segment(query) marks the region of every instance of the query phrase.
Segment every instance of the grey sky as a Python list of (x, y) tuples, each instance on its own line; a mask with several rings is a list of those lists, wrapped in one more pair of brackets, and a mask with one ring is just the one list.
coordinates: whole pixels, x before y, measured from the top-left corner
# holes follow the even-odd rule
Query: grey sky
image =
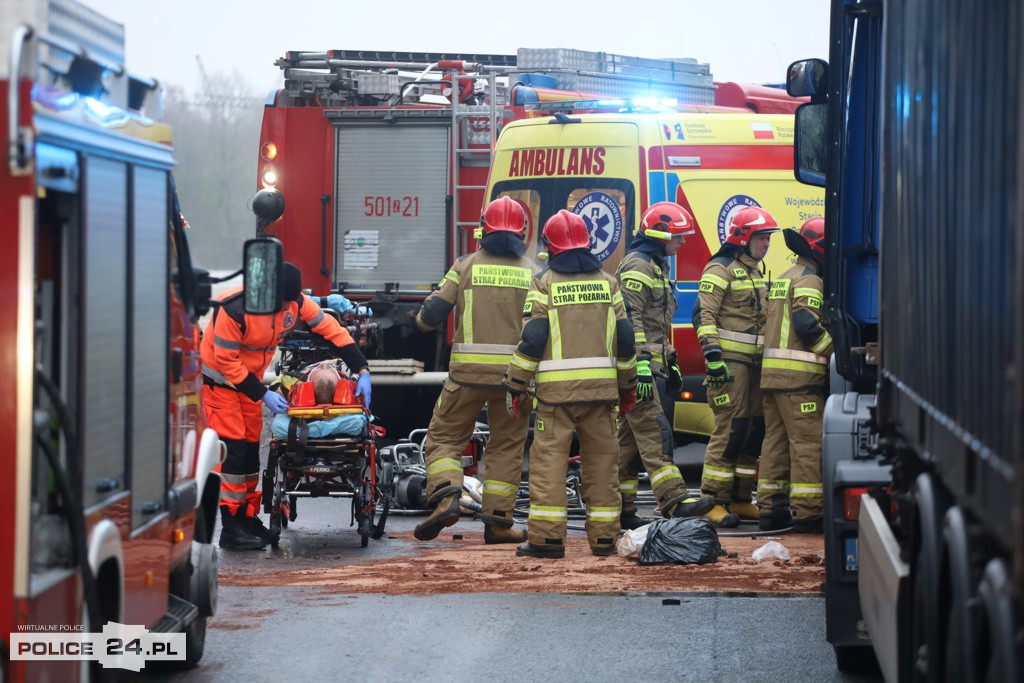
[(690, 57), (709, 64), (715, 80), (747, 82), (782, 82), (786, 65), (799, 58), (827, 57), (829, 0), (635, 0), (616, 3), (538, 0), (481, 3), (457, 2), (431, 7), (420, 0), (357, 1), (341, 0), (303, 0), (299, 2), (259, 0), (176, 0), (168, 3), (149, 0), (81, 0), (126, 27), (128, 69), (134, 73), (194, 89), (199, 85), (198, 54), (208, 72), (237, 72), (252, 86), (266, 93), (279, 85), (279, 71), (272, 63), (287, 50), (352, 49), (516, 54), (516, 48), (571, 48), (645, 57)]

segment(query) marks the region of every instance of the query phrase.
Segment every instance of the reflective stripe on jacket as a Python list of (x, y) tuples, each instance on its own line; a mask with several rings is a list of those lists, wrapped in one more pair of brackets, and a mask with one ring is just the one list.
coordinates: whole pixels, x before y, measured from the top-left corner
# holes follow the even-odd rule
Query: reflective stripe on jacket
[(438, 290), (432, 293), (428, 299), (439, 298), (455, 307), (453, 341), (448, 377), (460, 384), (474, 386), (501, 386), (502, 376), (510, 361), (520, 336), (523, 309), (536, 267), (529, 258), (493, 254), (481, 249), (456, 261), (445, 276)]
[(724, 359), (750, 363), (759, 363), (763, 350), (767, 293), (766, 284), (756, 262), (744, 252), (734, 258), (722, 257), (714, 258), (705, 266), (698, 289), (698, 300), (694, 309), (693, 322), (704, 356), (720, 351)]
[(649, 357), (652, 373), (663, 377), (667, 376), (666, 363), (674, 354), (672, 343), (672, 321), (677, 304), (673, 284), (669, 277), (668, 264), (646, 253), (633, 251), (627, 254), (615, 271), (626, 307), (626, 311), (634, 330), (638, 360)]

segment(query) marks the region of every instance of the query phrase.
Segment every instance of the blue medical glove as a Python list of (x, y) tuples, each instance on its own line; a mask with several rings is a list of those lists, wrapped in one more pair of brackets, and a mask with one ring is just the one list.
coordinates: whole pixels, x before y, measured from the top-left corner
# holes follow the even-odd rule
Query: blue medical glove
[(289, 407), (287, 400), (280, 394), (275, 391), (268, 391), (264, 395), (262, 399), (263, 403), (269, 408), (271, 412), (277, 415), (286, 413)]
[(356, 313), (360, 315), (365, 315), (368, 317), (373, 317), (373, 313), (372, 309), (367, 306), (363, 305), (356, 306)]
[(636, 400), (640, 402), (653, 400), (654, 390), (653, 376), (650, 367), (650, 360), (638, 360), (637, 367), (638, 383), (636, 389)]
[(364, 397), (364, 405), (368, 411), (370, 409), (371, 397), (372, 390), (370, 377), (370, 373), (361, 373), (358, 377), (355, 395)]
[(327, 296), (321, 298), (323, 305), (340, 313), (345, 312), (353, 308), (352, 303), (345, 297), (339, 294), (330, 294)]

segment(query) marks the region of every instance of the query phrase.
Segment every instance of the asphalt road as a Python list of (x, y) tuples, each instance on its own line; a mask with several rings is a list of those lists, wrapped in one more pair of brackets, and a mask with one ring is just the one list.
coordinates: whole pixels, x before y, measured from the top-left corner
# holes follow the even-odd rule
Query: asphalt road
[[(220, 586), (218, 613), (209, 623), (204, 659), (194, 671), (170, 672), (151, 667), (142, 679), (187, 683), (222, 681), (323, 681), (369, 679), (384, 681), (703, 681), (871, 681), (877, 678), (846, 675), (836, 670), (831, 647), (825, 640), (824, 601), (821, 597), (758, 598), (678, 593), (634, 594), (469, 593), (428, 596), (328, 593), (295, 587)], [(357, 532), (348, 527), (348, 500), (303, 499), (299, 522), (285, 531), (290, 538), (276, 551), (219, 553), (222, 568), (257, 562), (273, 572), (275, 552), (313, 568), (349, 561), (358, 563), (415, 552), (411, 543), (395, 539), (370, 540), (370, 548), (360, 549)], [(677, 450), (676, 457), (692, 487), (698, 485), (689, 472), (703, 457), (700, 444)], [(421, 518), (392, 515), (387, 530), (410, 530)]]

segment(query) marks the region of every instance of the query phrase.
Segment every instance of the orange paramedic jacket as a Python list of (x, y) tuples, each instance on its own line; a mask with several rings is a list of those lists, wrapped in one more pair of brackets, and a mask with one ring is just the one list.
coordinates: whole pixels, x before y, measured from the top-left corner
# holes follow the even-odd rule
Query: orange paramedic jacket
[(358, 350), (351, 335), (332, 317), (324, 313), (310, 297), (302, 293), (300, 300), (289, 302), (284, 310), (272, 315), (250, 315), (245, 313), (242, 286), (238, 286), (223, 293), (219, 298), (220, 305), (216, 308), (205, 329), (201, 344), (201, 354), (204, 378), (215, 385), (236, 389), (254, 401), (260, 401), (267, 390), (262, 384), (262, 378), (274, 355), (278, 344), (284, 339), (300, 317), (316, 333), (339, 347), (347, 347), (355, 353), (342, 355), (353, 374), (367, 366), (366, 360)]

